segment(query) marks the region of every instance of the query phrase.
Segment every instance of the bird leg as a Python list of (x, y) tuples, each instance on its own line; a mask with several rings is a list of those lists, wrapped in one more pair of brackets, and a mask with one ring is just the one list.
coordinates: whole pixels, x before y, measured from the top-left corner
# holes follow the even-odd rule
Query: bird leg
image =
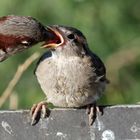
[(39, 118), (45, 118), (48, 114), (49, 116), (48, 112), (49, 114), (48, 110), (49, 111), (47, 108), (47, 103), (44, 101), (39, 102), (38, 104), (34, 104), (31, 109), (30, 113), (31, 117), (31, 125), (35, 125), (37, 123), (39, 123), (37, 122), (41, 119)]
[(89, 124), (90, 125), (92, 125), (98, 115), (99, 117), (102, 113), (103, 115), (103, 113), (98, 106), (97, 107), (95, 102), (94, 104), (92, 104), (88, 105), (86, 110), (86, 114), (88, 114)]

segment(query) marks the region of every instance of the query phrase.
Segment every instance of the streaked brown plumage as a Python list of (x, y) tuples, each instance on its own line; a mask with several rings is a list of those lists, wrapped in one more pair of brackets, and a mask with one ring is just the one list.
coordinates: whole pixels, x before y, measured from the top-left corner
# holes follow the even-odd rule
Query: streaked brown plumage
[(35, 19), (31, 17), (21, 16), (10, 15), (10, 16), (1, 17), (0, 20), (0, 61), (2, 61), (14, 54), (24, 50), (39, 42), (41, 42), (43, 41), (51, 38), (51, 33), (47, 31), (47, 29), (39, 22)]

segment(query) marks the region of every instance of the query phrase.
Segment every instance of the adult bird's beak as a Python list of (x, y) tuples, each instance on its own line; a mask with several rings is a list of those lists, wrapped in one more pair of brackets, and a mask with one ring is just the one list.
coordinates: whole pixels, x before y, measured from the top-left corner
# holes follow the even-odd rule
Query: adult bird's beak
[(62, 35), (61, 31), (60, 31), (54, 26), (47, 26), (47, 33), (51, 35), (48, 35), (46, 40), (45, 41), (45, 42), (42, 46), (41, 48), (48, 48), (53, 49), (63, 44), (64, 42), (64, 37)]

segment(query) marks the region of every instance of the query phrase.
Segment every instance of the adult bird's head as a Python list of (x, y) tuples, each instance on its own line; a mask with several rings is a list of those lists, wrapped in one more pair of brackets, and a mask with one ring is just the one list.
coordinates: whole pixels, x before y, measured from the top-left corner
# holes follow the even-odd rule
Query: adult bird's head
[(47, 48), (53, 51), (60, 52), (64, 52), (66, 54), (73, 54), (75, 53), (79, 55), (84, 53), (84, 54), (89, 50), (88, 47), (86, 39), (84, 35), (78, 30), (76, 28), (70, 27), (59, 25), (54, 25), (52, 26), (47, 26), (48, 31), (52, 34), (53, 34), (53, 38), (48, 40), (44, 43), (42, 48)]
[(0, 17), (0, 62), (3, 61), (10, 56), (26, 49), (40, 42), (47, 41), (45, 40), (49, 40), (52, 38), (53, 34), (52, 34), (46, 29), (44, 25), (43, 25), (37, 20), (31, 17), (27, 16), (20, 16), (10, 15), (8, 16)]

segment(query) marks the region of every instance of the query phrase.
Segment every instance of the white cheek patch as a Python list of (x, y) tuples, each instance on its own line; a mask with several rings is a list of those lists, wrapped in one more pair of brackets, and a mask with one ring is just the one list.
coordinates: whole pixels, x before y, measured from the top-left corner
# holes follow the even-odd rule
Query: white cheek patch
[(29, 42), (25, 40), (21, 42), (21, 43), (25, 45), (29, 45)]

